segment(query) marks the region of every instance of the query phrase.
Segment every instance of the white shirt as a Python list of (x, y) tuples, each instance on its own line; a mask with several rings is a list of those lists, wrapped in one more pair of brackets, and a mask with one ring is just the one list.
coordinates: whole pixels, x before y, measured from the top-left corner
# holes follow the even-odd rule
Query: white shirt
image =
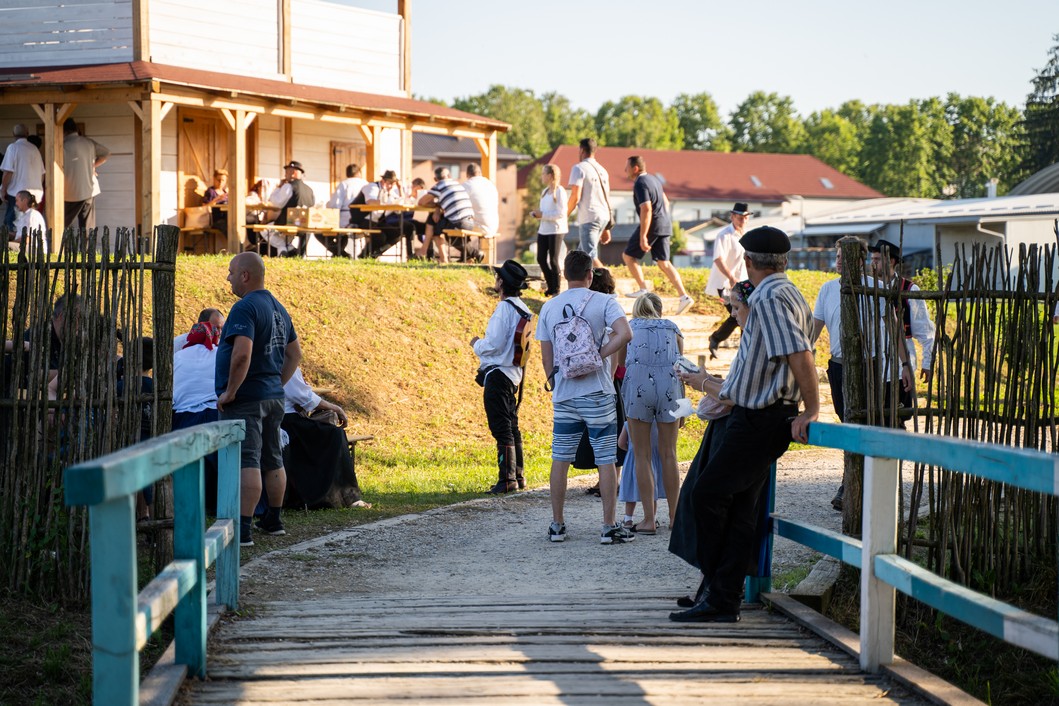
[(65, 181), (64, 200), (68, 202), (84, 201), (93, 198), (98, 183), (95, 172), (95, 161), (109, 156), (110, 152), (107, 148), (91, 139), (75, 134), (68, 134), (64, 139), (64, 175)]
[(554, 198), (550, 189), (546, 189), (540, 197), (539, 208), (541, 215), (541, 221), (538, 232), (542, 234), (567, 234), (569, 229), (567, 213), (568, 205), (568, 194), (562, 186), (556, 186)]
[[(366, 203), (374, 203), (384, 204), (399, 203), (403, 197), (403, 193), (399, 184), (395, 182), (391, 187), (385, 188), (378, 182), (367, 182), (361, 191), (364, 195)], [(372, 221), (377, 221), (392, 212), (386, 211), (369, 211), (369, 219)]]
[[(929, 316), (925, 300), (916, 300), (906, 300), (910, 308), (910, 319), (911, 337), (906, 339), (906, 345), (913, 370), (917, 369), (917, 356), (914, 341), (919, 342), (923, 352), (923, 360), (920, 369), (931, 370), (935, 331), (935, 327)], [(917, 285), (912, 284), (909, 291), (921, 291)], [(896, 287), (898, 283), (896, 276), (890, 286)], [(899, 314), (899, 325), (903, 326), (903, 319)]]
[(340, 182), (336, 190), (327, 203), (327, 207), (340, 209), (340, 227), (348, 227), (350, 216), (349, 207), (354, 198), (357, 196), (368, 182), (364, 179), (360, 177), (351, 177)]
[(13, 172), (7, 191), (9, 199), (13, 200), (15, 195), (22, 190), (30, 192), (39, 201), (43, 195), (43, 186), (44, 166), (40, 151), (24, 137), (20, 137), (6, 149), (0, 170)]
[(483, 176), (475, 176), (463, 182), (463, 186), (473, 206), (475, 225), (479, 231), (488, 236), (496, 235), (499, 229), (499, 197), (497, 189), (493, 182)]
[(217, 348), (210, 350), (203, 345), (195, 345), (174, 351), (173, 380), (173, 408), (175, 412), (198, 412), (208, 409), (215, 409), (217, 398), (215, 387), (215, 375)]
[(283, 386), (284, 394), (284, 405), (285, 413), (299, 413), (299, 408), (310, 413), (319, 405), (321, 398), (312, 389), (304, 379), (301, 369), (298, 367), (288, 382)]
[(43, 216), (40, 212), (35, 209), (31, 208), (23, 212), (19, 212), (16, 216), (14, 224), (15, 234), (15, 241), (22, 241), (24, 232), (28, 232), (32, 237), (36, 237), (43, 245), (44, 252), (48, 252), (48, 238), (46, 237), (47, 229)]
[[(474, 343), (473, 350), (480, 359), (480, 367), (495, 365), (517, 386), (521, 382), (523, 375), (523, 368), (513, 364), (514, 352), (514, 332), (521, 317), (509, 303), (501, 301), (488, 322), (485, 334)], [(507, 299), (522, 311), (529, 313), (528, 307), (517, 297)]]
[[(825, 283), (821, 286), (813, 309), (813, 318), (824, 323), (829, 335), (830, 353), (833, 358), (842, 359), (841, 335), (841, 278), (836, 278)], [(878, 300), (878, 312), (871, 317), (878, 322), (880, 332), (885, 333), (887, 310), (885, 300), (881, 296)], [(874, 338), (870, 338), (866, 343), (870, 356), (874, 358)], [(861, 299), (861, 307), (869, 307), (872, 297), (864, 295)], [(865, 277), (865, 286), (873, 287), (877, 284), (873, 277)]]
[(284, 207), (293, 195), (293, 190), (290, 182), (283, 182), (272, 192), (268, 198), (268, 203), (273, 206), (280, 208)]
[(735, 277), (735, 283), (748, 279), (744, 258), (745, 251), (738, 240), (743, 236), (738, 233), (733, 225), (729, 224), (717, 234), (714, 244), (713, 255), (714, 260), (706, 287), (706, 293), (711, 296), (717, 296), (720, 289), (726, 296), (729, 292), (732, 284), (716, 264), (717, 259), (721, 261)]
[(579, 225), (597, 222), (605, 223), (611, 219), (611, 211), (608, 204), (609, 186), (609, 174), (594, 158), (590, 157), (572, 167), (568, 184), (572, 187), (577, 186), (581, 187), (577, 208)]

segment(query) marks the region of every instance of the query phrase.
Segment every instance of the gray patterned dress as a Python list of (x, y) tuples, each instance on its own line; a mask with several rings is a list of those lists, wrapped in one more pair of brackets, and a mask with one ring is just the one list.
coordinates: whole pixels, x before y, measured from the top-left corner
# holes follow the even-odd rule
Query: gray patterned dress
[(683, 385), (674, 373), (673, 364), (680, 355), (677, 341), (683, 337), (675, 323), (665, 319), (634, 318), (629, 321), (633, 337), (627, 348), (626, 371), (622, 387), (622, 397), (627, 418), (643, 421), (676, 422), (677, 418), (672, 411), (677, 400), (683, 397)]

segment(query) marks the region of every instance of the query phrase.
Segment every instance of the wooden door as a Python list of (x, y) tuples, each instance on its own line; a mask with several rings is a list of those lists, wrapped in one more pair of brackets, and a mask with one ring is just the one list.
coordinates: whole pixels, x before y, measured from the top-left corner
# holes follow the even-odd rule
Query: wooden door
[(211, 185), (214, 169), (228, 169), (228, 151), (229, 129), (215, 113), (190, 109), (180, 109), (178, 115), (178, 204), (180, 209), (201, 205), (204, 192)]
[(331, 142), (331, 157), (330, 172), (331, 188), (330, 193), (334, 193), (338, 184), (346, 178), (346, 166), (354, 163), (360, 166), (362, 170), (362, 177), (367, 178), (365, 174), (366, 148), (364, 142)]

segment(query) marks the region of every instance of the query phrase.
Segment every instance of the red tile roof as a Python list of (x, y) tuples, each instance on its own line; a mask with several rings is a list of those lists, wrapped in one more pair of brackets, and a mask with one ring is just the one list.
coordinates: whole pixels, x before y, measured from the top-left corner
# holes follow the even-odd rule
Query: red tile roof
[(442, 121), (506, 131), (510, 127), (507, 123), (423, 101), (386, 95), (357, 92), (221, 73), (138, 61), (88, 66), (0, 69), (0, 91), (5, 92), (18, 89), (117, 84), (145, 84), (152, 81), (207, 90), (234, 92), (261, 98), (317, 104), (327, 108), (342, 108), (392, 116), (396, 118), (409, 117), (428, 121), (432, 118)]
[[(625, 177), (624, 170), (628, 157), (638, 155), (644, 158), (648, 172), (664, 178), (666, 194), (672, 199), (768, 202), (781, 202), (792, 196), (811, 198), (857, 199), (881, 197), (879, 193), (809, 155), (758, 153), (729, 153), (698, 151), (670, 151), (617, 147), (599, 147), (595, 157), (609, 173), (612, 191), (632, 191), (632, 182)], [(578, 146), (563, 145), (519, 170), (519, 188), (523, 187), (530, 169), (538, 165), (555, 163), (562, 169), (563, 181), (567, 180), (571, 167), (578, 162)], [(822, 179), (828, 180), (834, 188), (827, 188)]]

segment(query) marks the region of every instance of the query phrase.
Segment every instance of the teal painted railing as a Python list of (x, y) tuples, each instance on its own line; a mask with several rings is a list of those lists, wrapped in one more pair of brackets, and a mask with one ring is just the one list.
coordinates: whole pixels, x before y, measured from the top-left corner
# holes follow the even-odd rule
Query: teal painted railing
[[(90, 527), (93, 666), (93, 703), (114, 706), (139, 704), (139, 651), (167, 616), (175, 611), (175, 664), (186, 666), (187, 673), (205, 678), (207, 623), (206, 568), (217, 560), (215, 601), (234, 611), (239, 605), (239, 510), (240, 448), (246, 432), (242, 420), (207, 424), (167, 434), (88, 462), (69, 467), (64, 474), (65, 501), (68, 506), (88, 506)], [(173, 560), (138, 593), (135, 499), (138, 490), (173, 474), (174, 517)], [(203, 457), (218, 451), (218, 520), (205, 531)]]
[(899, 460), (928, 464), (1037, 492), (1059, 496), (1059, 456), (1037, 451), (859, 425), (814, 423), (809, 426), (809, 443), (864, 455), (863, 510), (862, 541), (776, 515), (772, 517), (772, 532), (861, 569), (860, 663), (864, 670), (874, 672), (894, 661), (894, 621), (896, 590), (963, 622), (1020, 647), (1053, 659), (1059, 659), (1059, 623), (1021, 610), (947, 580), (897, 555), (897, 526), (900, 507)]

